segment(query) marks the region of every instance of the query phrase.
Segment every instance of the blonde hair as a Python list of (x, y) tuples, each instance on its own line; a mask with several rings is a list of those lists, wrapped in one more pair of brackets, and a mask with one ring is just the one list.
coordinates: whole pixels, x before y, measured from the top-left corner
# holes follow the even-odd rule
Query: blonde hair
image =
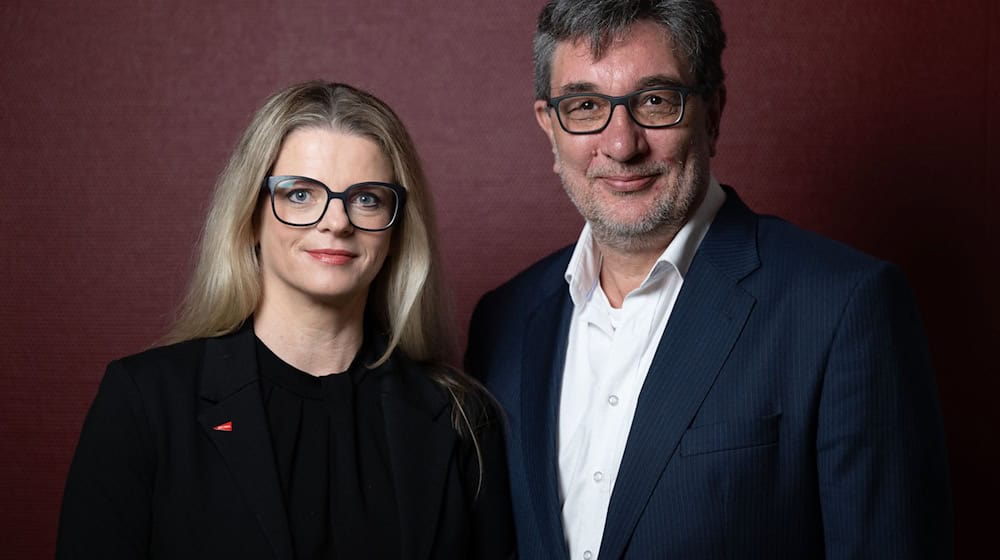
[(260, 270), (255, 245), (256, 229), (255, 218), (261, 194), (261, 184), (272, 168), (285, 137), (294, 130), (309, 127), (329, 127), (375, 141), (391, 163), (396, 181), (408, 189), (403, 218), (394, 227), (390, 252), (370, 291), (368, 312), (389, 340), (388, 349), (377, 363), (382, 363), (397, 346), (416, 362), (445, 362), (450, 357), (447, 343), (442, 347), (442, 341), (451, 341), (441, 283), (435, 263), (434, 221), (424, 175), (412, 141), (398, 117), (387, 105), (370, 94), (347, 85), (315, 81), (292, 86), (273, 95), (256, 113), (217, 182), (200, 243), (200, 251), (191, 284), (165, 343), (231, 334), (257, 309), (261, 296)]
[(449, 325), (450, 307), (446, 305), (434, 242), (435, 228), (430, 196), (413, 141), (401, 121), (387, 105), (370, 94), (344, 84), (314, 81), (295, 85), (273, 95), (255, 114), (217, 182), (200, 243), (200, 251), (188, 292), (179, 309), (177, 320), (162, 343), (221, 336), (236, 331), (257, 308), (262, 295), (260, 267), (256, 250), (255, 215), (261, 198), (261, 185), (272, 168), (285, 137), (294, 130), (307, 127), (327, 127), (373, 140), (391, 162), (396, 181), (408, 190), (402, 219), (394, 226), (390, 251), (369, 292), (367, 313), (377, 329), (388, 338), (387, 350), (371, 367), (384, 363), (398, 346), (411, 360), (434, 366), (429, 369), (431, 377), (454, 397), (453, 422), (460, 433), (473, 433), (483, 419), (466, 417), (462, 404), (468, 396), (485, 406), (487, 399), (478, 383), (448, 365), (454, 339)]

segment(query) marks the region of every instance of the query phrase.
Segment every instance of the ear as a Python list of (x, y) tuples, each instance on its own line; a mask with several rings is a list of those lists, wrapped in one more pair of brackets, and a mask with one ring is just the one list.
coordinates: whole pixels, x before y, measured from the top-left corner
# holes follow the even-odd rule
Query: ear
[[(553, 115), (546, 100), (536, 100), (534, 106), (536, 121), (549, 140), (554, 156), (557, 156), (557, 151), (555, 135), (556, 133)], [(559, 173), (558, 164), (558, 157), (555, 157), (554, 167), (553, 165), (554, 172)]]
[(553, 145), (555, 142), (554, 136), (553, 119), (546, 100), (536, 100), (534, 104), (535, 117), (538, 124)]
[(727, 93), (724, 83), (716, 90), (708, 101), (708, 109), (706, 115), (706, 125), (708, 133), (710, 146), (710, 155), (714, 157), (716, 154), (716, 145), (720, 134), (721, 120), (722, 115), (726, 102)]

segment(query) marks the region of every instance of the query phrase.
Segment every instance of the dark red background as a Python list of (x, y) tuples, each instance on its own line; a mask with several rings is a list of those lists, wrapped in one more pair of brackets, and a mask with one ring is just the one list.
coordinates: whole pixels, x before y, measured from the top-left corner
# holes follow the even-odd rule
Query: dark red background
[[(387, 100), (410, 127), (426, 165), (438, 206), (445, 269), (453, 287), (457, 321), (464, 327), (477, 297), (545, 253), (574, 240), (582, 223), (551, 172), (551, 153), (532, 117), (530, 40), (541, 0), (490, 2), (443, 0), (364, 2), (302, 0), (285, 2), (121, 1), (88, 2), (7, 0), (0, 9), (0, 169), (4, 180), (0, 211), (0, 547), (8, 558), (51, 557), (63, 482), (82, 420), (107, 361), (143, 349), (164, 332), (190, 272), (193, 250), (212, 184), (250, 114), (270, 93), (290, 83), (318, 77), (356, 84)], [(997, 343), (995, 213), (1000, 164), (1000, 5), (997, 1), (863, 0), (720, 0), (731, 43), (725, 57), (729, 94), (714, 172), (757, 210), (782, 216), (902, 265), (915, 288), (929, 336), (945, 415), (955, 497), (959, 558), (974, 558), (992, 544), (1000, 467), (996, 454), (998, 373), (993, 350)]]

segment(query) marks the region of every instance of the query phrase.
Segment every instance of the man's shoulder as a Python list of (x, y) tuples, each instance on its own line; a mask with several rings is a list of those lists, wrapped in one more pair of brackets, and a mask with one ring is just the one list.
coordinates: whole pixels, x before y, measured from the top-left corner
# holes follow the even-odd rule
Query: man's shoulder
[(773, 216), (759, 215), (755, 239), (759, 265), (740, 282), (741, 286), (761, 301), (780, 306), (779, 302), (796, 306), (810, 306), (814, 316), (818, 307), (825, 307), (832, 312), (855, 300), (858, 294), (870, 289), (887, 298), (891, 291), (909, 291), (905, 276), (895, 264), (864, 252), (847, 244)]
[(484, 303), (496, 303), (504, 305), (515, 304), (522, 306), (529, 306), (533, 303), (549, 297), (556, 291), (568, 289), (565, 280), (565, 272), (575, 245), (569, 245), (541, 259), (485, 295), (482, 299)]
[[(565, 271), (574, 249), (572, 245), (553, 253), (535, 263), (495, 289), (483, 295), (476, 307), (470, 322), (468, 360), (466, 365), (472, 371), (476, 369), (475, 356), (495, 350), (504, 340), (512, 342), (519, 339), (519, 334), (538, 309), (554, 302), (553, 298), (565, 297), (569, 301), (569, 293), (565, 278)], [(490, 341), (485, 347), (480, 347), (479, 343)]]
[(744, 261), (751, 253), (763, 268), (792, 273), (812, 270), (831, 273), (841, 270), (865, 269), (884, 262), (844, 243), (810, 230), (801, 227), (781, 217), (757, 213), (746, 206), (733, 189), (724, 187), (727, 191), (727, 200), (717, 216), (702, 246), (717, 259)]
[(887, 265), (885, 261), (864, 252), (845, 243), (816, 232), (798, 226), (782, 218), (760, 214), (757, 239), (762, 265), (767, 266), (779, 266), (802, 272), (813, 272), (821, 274), (847, 274)]

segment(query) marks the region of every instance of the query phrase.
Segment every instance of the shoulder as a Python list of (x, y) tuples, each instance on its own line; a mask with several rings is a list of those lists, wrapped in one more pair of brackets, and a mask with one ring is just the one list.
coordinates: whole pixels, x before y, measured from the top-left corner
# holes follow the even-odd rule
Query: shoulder
[(167, 345), (154, 347), (137, 353), (119, 358), (116, 362), (127, 369), (137, 371), (148, 371), (195, 363), (204, 355), (204, 351), (207, 341), (212, 339), (195, 339)]
[(883, 261), (838, 241), (800, 227), (780, 217), (756, 213), (747, 206), (733, 189), (724, 186), (727, 196), (699, 249), (716, 268), (733, 272), (740, 276), (749, 273), (753, 276), (776, 277), (790, 281), (813, 278), (842, 279), (887, 265)]
[(886, 265), (883, 261), (840, 242), (800, 227), (780, 217), (757, 213), (747, 207), (734, 190), (726, 186), (727, 200), (715, 218), (699, 250), (718, 268), (758, 274), (792, 277), (822, 276), (827, 278), (849, 276)]
[(92, 402), (84, 426), (80, 447), (95, 446), (99, 449), (114, 448), (114, 453), (126, 451), (119, 448), (123, 441), (136, 442), (150, 454), (162, 437), (179, 418), (183, 422), (193, 421), (197, 400), (199, 372), (205, 341), (192, 341), (151, 349), (115, 360), (109, 363)]
[(500, 300), (526, 300), (530, 301), (544, 297), (549, 294), (553, 289), (565, 289), (565, 271), (571, 257), (574, 246), (570, 245), (551, 254), (535, 263), (486, 295), (484, 299), (488, 298)]
[(385, 392), (396, 394), (411, 405), (422, 409), (439, 421), (452, 422), (468, 426), (474, 433), (499, 423), (500, 416), (494, 401), (484, 387), (461, 370), (447, 365), (416, 362), (408, 358), (401, 350), (397, 350), (387, 365), (389, 370), (382, 385)]
[(484, 295), (477, 306), (476, 314), (507, 312), (519, 312), (533, 307), (551, 296), (555, 291), (566, 291), (565, 272), (575, 245), (569, 245), (541, 259), (498, 287)]
[(825, 268), (831, 271), (839, 269), (852, 270), (872, 267), (881, 261), (872, 256), (841, 242), (802, 228), (778, 217), (767, 215), (759, 215), (758, 242), (763, 259), (775, 260), (783, 256), (795, 260), (805, 267)]
[(756, 299), (757, 303), (772, 312), (821, 324), (835, 324), (842, 311), (850, 305), (864, 304), (869, 299), (857, 297), (867, 293), (886, 295), (887, 291), (906, 289), (902, 273), (892, 264), (822, 235), (799, 227), (781, 218), (755, 213), (746, 206), (732, 190), (728, 190), (726, 202), (714, 220), (692, 263), (692, 271), (701, 271), (695, 275), (701, 281), (712, 278), (727, 278)]
[(125, 376), (134, 383), (141, 386), (177, 382), (186, 377), (193, 377), (200, 367), (204, 357), (207, 343), (210, 339), (197, 339), (153, 348), (112, 361), (108, 367), (109, 375), (114, 374)]
[(201, 366), (206, 340), (193, 340), (167, 346), (154, 348), (109, 362), (91, 408), (100, 415), (115, 416), (117, 410), (128, 410), (136, 417), (146, 417), (152, 425), (158, 425), (158, 420), (176, 414), (181, 414), (197, 403)]
[[(902, 271), (891, 263), (819, 234), (799, 227), (783, 219), (765, 215), (754, 215), (753, 240), (756, 265), (737, 282), (740, 288), (755, 298), (758, 305), (767, 312), (764, 316), (771, 318), (782, 316), (814, 329), (837, 329), (845, 313), (851, 310), (871, 317), (880, 307), (890, 304), (894, 307), (893, 316), (916, 316), (916, 306)], [(714, 268), (722, 270), (724, 265), (719, 253), (712, 258)]]
[(562, 282), (564, 278), (566, 268), (572, 256), (576, 244), (569, 244), (530, 265), (503, 285), (509, 287), (515, 287), (526, 282), (534, 283), (555, 281)]
[(439, 366), (417, 362), (411, 359), (400, 349), (396, 348), (388, 360), (375, 369), (374, 373), (380, 376), (378, 386), (382, 394), (391, 397), (394, 401), (419, 410), (435, 421), (444, 414), (449, 407), (450, 401), (448, 392), (444, 386), (435, 380), (440, 374)]
[(875, 279), (886, 278), (902, 282), (902, 274), (896, 266), (889, 262), (863, 252), (846, 244), (805, 229), (773, 216), (760, 216), (757, 239), (762, 277), (785, 282), (787, 289), (797, 287), (832, 292), (852, 292), (859, 284)]

